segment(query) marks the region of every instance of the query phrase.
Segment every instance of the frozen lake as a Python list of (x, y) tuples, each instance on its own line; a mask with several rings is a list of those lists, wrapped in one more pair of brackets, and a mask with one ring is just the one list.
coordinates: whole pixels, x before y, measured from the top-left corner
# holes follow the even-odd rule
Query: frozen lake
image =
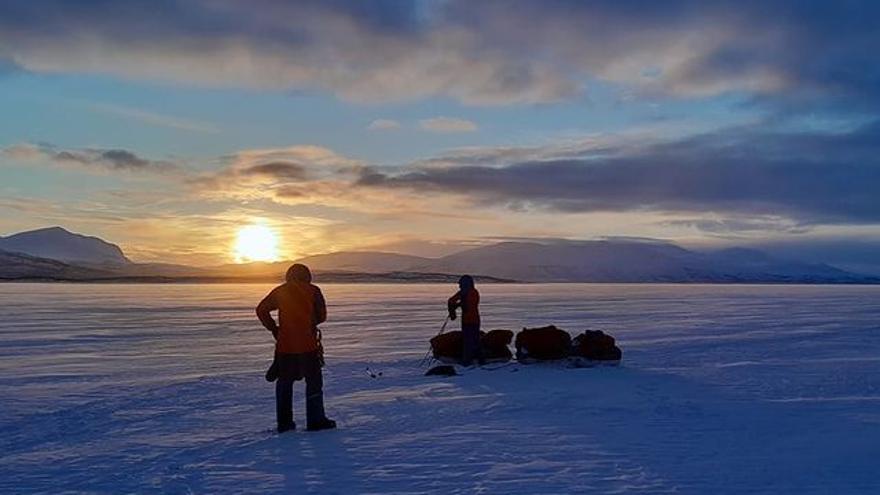
[[(272, 338), (256, 321), (253, 309), (269, 285), (132, 285), (0, 284), (0, 493), (80, 491), (115, 493), (617, 493), (880, 493), (880, 287), (840, 286), (636, 285), (482, 285), (484, 330), (555, 324), (576, 334), (589, 327), (614, 334), (625, 354), (620, 368), (567, 369), (516, 365), (449, 378), (423, 377), (416, 365), (445, 317), (445, 300), (454, 287), (439, 285), (323, 285), (331, 318), (323, 327), (328, 366), (325, 370), (327, 410), (342, 428), (336, 432), (274, 434), (274, 388), (262, 378), (272, 353)], [(304, 425), (301, 383), (294, 394), (297, 423)], [(383, 373), (371, 379), (366, 368)]]

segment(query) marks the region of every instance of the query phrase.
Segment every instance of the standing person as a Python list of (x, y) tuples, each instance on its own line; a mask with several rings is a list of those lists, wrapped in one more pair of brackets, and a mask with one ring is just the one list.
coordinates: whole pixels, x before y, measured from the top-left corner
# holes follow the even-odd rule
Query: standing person
[(474, 286), (474, 279), (468, 275), (464, 275), (459, 280), (459, 291), (449, 298), (448, 303), (449, 319), (456, 320), (456, 308), (462, 308), (461, 326), (463, 336), (462, 365), (469, 366), (475, 358), (480, 365), (484, 364), (480, 343), (480, 317), (479, 310), (480, 294)]
[[(306, 383), (306, 406), (307, 430), (312, 431), (336, 428), (336, 423), (326, 417), (323, 404), (322, 349), (320, 344), (318, 325), (326, 320), (326, 304), (320, 289), (311, 283), (312, 277), (309, 268), (301, 264), (294, 264), (286, 272), (286, 282), (272, 290), (257, 306), (256, 313), (264, 327), (272, 333), (276, 341), (275, 357), (278, 373), (276, 384), (276, 408), (278, 429), (279, 433), (295, 429), (292, 407), (293, 382), (304, 378)], [(278, 310), (278, 323), (272, 318), (272, 310)]]

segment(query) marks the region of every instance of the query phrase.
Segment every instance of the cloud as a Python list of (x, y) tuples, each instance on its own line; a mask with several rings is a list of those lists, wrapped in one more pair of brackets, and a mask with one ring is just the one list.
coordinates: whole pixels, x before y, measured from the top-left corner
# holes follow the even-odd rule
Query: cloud
[(426, 215), (436, 218), (448, 218), (462, 216), (453, 206), (454, 198), (437, 198), (430, 204), (426, 204), (420, 194), (404, 190), (392, 190), (359, 187), (358, 182), (367, 163), (344, 156), (329, 149), (317, 146), (300, 145), (281, 148), (255, 149), (244, 150), (216, 159), (221, 168), (189, 177), (186, 182), (192, 195), (203, 199), (222, 202), (256, 203), (303, 207), (322, 210), (325, 214), (329, 210), (344, 211), (352, 215), (380, 215), (393, 216), (395, 222)]
[(0, 154), (10, 159), (20, 161), (44, 161), (61, 165), (76, 165), (90, 168), (114, 171), (153, 173), (165, 174), (180, 171), (180, 166), (173, 162), (162, 160), (152, 160), (141, 157), (130, 151), (119, 149), (98, 149), (94, 148), (76, 149), (60, 149), (48, 144), (18, 144), (4, 148)]
[(880, 121), (843, 131), (784, 131), (761, 124), (726, 128), (712, 132), (681, 137), (662, 137), (643, 133), (593, 136), (540, 146), (468, 148), (418, 160), (402, 166), (381, 166), (342, 156), (326, 148), (307, 146), (242, 151), (219, 159), (224, 168), (195, 177), (190, 183), (205, 197), (246, 201), (267, 200), (278, 204), (332, 207), (360, 213), (427, 213), (429, 204), (434, 215), (441, 211), (511, 211), (526, 218), (592, 214), (642, 215), (645, 221), (682, 232), (693, 230), (716, 237), (755, 236), (762, 232), (799, 235), (821, 225), (853, 225), (880, 224), (880, 162)]
[(323, 180), (334, 180), (339, 177), (352, 176), (363, 166), (362, 162), (341, 155), (327, 148), (310, 145), (297, 145), (277, 148), (246, 149), (211, 160), (220, 168), (188, 177), (186, 183), (199, 193), (207, 197), (250, 199), (272, 197), (277, 189), (283, 186), (293, 184), (303, 185)]
[(367, 192), (357, 193), (351, 191), (349, 185), (359, 173), (362, 163), (320, 146), (300, 145), (291, 147), (242, 150), (217, 159), (222, 168), (192, 177), (186, 182), (201, 197), (222, 200), (254, 201), (267, 199), (281, 204), (356, 205), (359, 197), (368, 196)]
[[(430, 132), (443, 133), (473, 132), (479, 128), (474, 122), (468, 120), (441, 116), (419, 120), (419, 127), (423, 130)], [(393, 130), (398, 129), (402, 126), (399, 121), (386, 119), (378, 119), (373, 121), (368, 125), (367, 129), (372, 131)]]
[(371, 122), (367, 127), (368, 130), (380, 131), (381, 130), (392, 130), (400, 128), (400, 124), (397, 120), (383, 119), (376, 119)]
[(156, 126), (186, 131), (201, 133), (216, 133), (220, 132), (218, 128), (211, 124), (153, 112), (122, 106), (99, 103), (95, 103), (83, 102), (88, 109), (96, 112), (119, 116)]
[(291, 180), (304, 180), (307, 176), (306, 168), (302, 165), (295, 163), (280, 161), (276, 161), (250, 166), (240, 170), (238, 173), (244, 176), (252, 176), (256, 175)]
[(520, 102), (555, 101), (575, 94), (578, 88), (559, 71), (540, 67), (480, 49), (476, 35), (443, 20), (442, 3), (376, 0), (359, 2), (309, 0), (294, 2), (271, 1), (249, 2), (194, 0), (162, 0), (149, 6), (135, 0), (66, 2), (58, 0), (37, 0), (29, 3), (0, 3), (0, 57), (9, 56), (27, 70), (38, 72), (84, 72), (208, 86), (330, 92), (349, 101), (396, 101), (443, 95), (467, 102), (485, 104)]
[(478, 128), (474, 122), (462, 119), (446, 117), (437, 117), (433, 118), (419, 120), (419, 124), (422, 129), (430, 132), (445, 133), (475, 132)]
[(330, 149), (321, 146), (309, 145), (296, 145), (287, 147), (273, 148), (247, 149), (220, 158), (222, 163), (236, 169), (246, 168), (255, 165), (279, 161), (298, 163), (315, 171), (333, 171), (339, 169), (346, 169), (360, 165), (361, 161), (341, 155)]
[(11, 75), (22, 71), (22, 69), (15, 61), (1, 57), (0, 58), (0, 77)]
[(568, 215), (625, 215), (680, 232), (692, 230), (715, 237), (754, 236), (762, 232), (799, 235), (821, 225), (853, 225), (880, 224), (880, 128), (880, 120), (844, 131), (780, 131), (762, 125), (731, 127), (712, 132), (672, 138), (634, 134), (591, 136), (555, 144), (527, 147), (469, 148), (419, 160), (403, 166), (381, 166), (346, 157), (325, 148), (308, 146), (242, 151), (221, 159), (223, 168), (197, 177), (190, 182), (205, 197), (246, 201), (266, 200), (279, 204), (337, 208), (357, 213), (386, 213), (407, 216), (445, 212), (491, 212), (523, 218), (564, 218)]
[(441, 165), (418, 165), (399, 169), (364, 167), (358, 182), (361, 187), (406, 190), (413, 192), (458, 196), (474, 203), (506, 207), (515, 211), (547, 210), (567, 213), (622, 212), (722, 213), (744, 215), (767, 215), (794, 219), (799, 225), (878, 223), (880, 219), (880, 122), (874, 122), (847, 133), (784, 133), (746, 127), (726, 129), (711, 133), (635, 146), (629, 143), (616, 146), (609, 143), (575, 157), (502, 162), (493, 164), (471, 164), (469, 155), (461, 165), (448, 157)]
[(769, 233), (802, 234), (809, 232), (810, 228), (788, 218), (769, 215), (763, 215), (759, 216), (727, 215), (720, 217), (716, 215), (715, 218), (696, 218), (665, 221), (665, 225), (677, 227), (691, 227), (701, 232), (720, 237), (728, 237), (737, 238), (752, 235), (765, 235)]
[(779, 0), (756, 2), (678, 0), (651, 3), (615, 0), (505, 0), (424, 2), (319, 0), (238, 2), (229, 0), (85, 1), (33, 0), (0, 3), (0, 56), (26, 71), (110, 74), (123, 77), (205, 85), (329, 92), (350, 101), (399, 101), (439, 96), (477, 105), (557, 102), (580, 96), (589, 80), (609, 81), (637, 94), (695, 97), (735, 92), (801, 102), (814, 108), (818, 101), (859, 106), (880, 104), (880, 73), (874, 64), (880, 36), (875, 26), (880, 4), (866, 0), (845, 3)]

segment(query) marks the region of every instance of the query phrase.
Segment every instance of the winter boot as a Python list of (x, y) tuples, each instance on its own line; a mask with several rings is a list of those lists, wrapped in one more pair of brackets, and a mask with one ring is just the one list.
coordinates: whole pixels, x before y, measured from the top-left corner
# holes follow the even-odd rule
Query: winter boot
[(331, 429), (336, 429), (336, 422), (332, 420), (327, 418), (323, 418), (317, 422), (308, 424), (307, 429), (309, 431), (317, 431)]
[(277, 430), (279, 434), (282, 433), (289, 431), (294, 431), (296, 428), (296, 424), (295, 422), (291, 422), (291, 423), (283, 425), (278, 425)]

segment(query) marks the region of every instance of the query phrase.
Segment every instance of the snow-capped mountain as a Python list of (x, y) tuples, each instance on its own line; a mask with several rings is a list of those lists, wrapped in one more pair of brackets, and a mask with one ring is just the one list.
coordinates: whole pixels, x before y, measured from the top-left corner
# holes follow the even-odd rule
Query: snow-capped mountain
[(49, 227), (15, 234), (5, 237), (0, 237), (0, 250), (70, 263), (91, 264), (102, 265), (106, 264), (115, 265), (124, 265), (130, 263), (119, 246), (95, 237), (73, 233), (61, 227)]

